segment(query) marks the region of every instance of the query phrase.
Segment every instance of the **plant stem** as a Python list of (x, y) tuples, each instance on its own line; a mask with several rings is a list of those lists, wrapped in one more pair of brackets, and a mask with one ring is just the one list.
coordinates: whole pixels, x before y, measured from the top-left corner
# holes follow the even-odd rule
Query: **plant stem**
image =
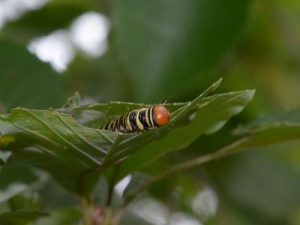
[(249, 139), (249, 137), (245, 137), (233, 143), (222, 148), (211, 154), (201, 156), (195, 159), (189, 160), (185, 162), (179, 164), (153, 177), (147, 182), (138, 189), (131, 195), (126, 199), (125, 200), (123, 206), (121, 210), (123, 210), (130, 203), (140, 194), (143, 192), (156, 182), (161, 180), (180, 171), (190, 169), (204, 164), (211, 161), (228, 156), (237, 152), (238, 151), (235, 151), (239, 146)]
[(82, 211), (83, 225), (92, 225), (92, 219), (93, 207), (89, 199), (85, 198), (82, 198), (81, 203), (82, 207)]
[(104, 219), (102, 223), (104, 224), (102, 225), (112, 225), (112, 221), (111, 223), (112, 219), (112, 214), (110, 209), (109, 209), (105, 210), (105, 212)]
[(117, 176), (117, 175), (119, 171), (120, 166), (118, 165), (116, 165), (116, 167), (114, 169), (111, 180), (110, 179), (108, 194), (106, 205), (107, 208), (110, 208), (113, 200), (114, 192), (115, 184)]

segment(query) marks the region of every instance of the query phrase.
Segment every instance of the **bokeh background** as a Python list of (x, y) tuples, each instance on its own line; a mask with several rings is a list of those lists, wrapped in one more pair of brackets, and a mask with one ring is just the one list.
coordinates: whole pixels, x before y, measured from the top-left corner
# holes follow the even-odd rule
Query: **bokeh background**
[[(68, 97), (78, 91), (86, 103), (92, 102), (125, 101), (148, 103), (159, 103), (191, 100), (221, 76), (224, 80), (218, 92), (234, 91), (244, 89), (256, 89), (256, 96), (243, 113), (230, 121), (222, 131), (208, 137), (202, 137), (185, 151), (170, 155), (155, 163), (148, 169), (148, 173), (155, 173), (167, 165), (212, 151), (232, 140), (230, 131), (241, 124), (245, 124), (259, 118), (263, 120), (281, 116), (283, 111), (289, 111), (289, 117), (298, 123), (300, 98), (300, 1), (296, 0), (187, 0), (183, 1), (167, 0), (12, 0), (0, 0), (0, 112), (5, 113), (17, 106), (42, 109), (61, 107)], [(173, 225), (230, 224), (248, 225), (283, 224), (300, 225), (300, 143), (294, 142), (288, 144), (260, 149), (218, 161), (163, 182), (150, 190), (152, 198), (144, 199), (132, 206), (132, 215), (126, 218), (127, 224), (169, 224)]]

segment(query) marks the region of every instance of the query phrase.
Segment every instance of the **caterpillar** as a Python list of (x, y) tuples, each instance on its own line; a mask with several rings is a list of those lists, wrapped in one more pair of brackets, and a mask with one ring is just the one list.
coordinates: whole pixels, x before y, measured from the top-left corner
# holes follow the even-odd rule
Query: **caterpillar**
[(103, 129), (111, 131), (115, 131), (125, 133), (131, 133), (143, 131), (152, 129), (160, 127), (167, 124), (170, 118), (170, 113), (167, 108), (161, 105), (155, 105), (150, 107), (134, 110), (123, 115), (118, 118), (107, 123), (103, 127)]

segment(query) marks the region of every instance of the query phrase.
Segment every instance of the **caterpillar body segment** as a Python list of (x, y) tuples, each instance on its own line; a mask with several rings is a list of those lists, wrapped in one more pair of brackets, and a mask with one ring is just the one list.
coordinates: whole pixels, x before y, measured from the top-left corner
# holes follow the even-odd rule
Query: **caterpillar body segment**
[(107, 123), (103, 127), (103, 129), (119, 132), (126, 133), (130, 133), (139, 132), (147, 130), (154, 129), (167, 124), (170, 118), (170, 112), (163, 106), (159, 105), (155, 105), (147, 108), (143, 108), (131, 111), (123, 115), (118, 118)]

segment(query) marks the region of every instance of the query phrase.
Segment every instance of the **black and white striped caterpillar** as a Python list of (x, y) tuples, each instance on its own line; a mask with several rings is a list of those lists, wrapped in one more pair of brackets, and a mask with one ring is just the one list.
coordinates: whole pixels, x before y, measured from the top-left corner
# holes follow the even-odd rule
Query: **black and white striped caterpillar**
[(160, 105), (156, 105), (147, 108), (143, 108), (131, 111), (123, 115), (118, 118), (107, 123), (103, 127), (103, 129), (111, 131), (115, 131), (125, 133), (130, 133), (153, 129), (165, 125), (169, 122), (170, 116), (170, 112), (164, 106)]

